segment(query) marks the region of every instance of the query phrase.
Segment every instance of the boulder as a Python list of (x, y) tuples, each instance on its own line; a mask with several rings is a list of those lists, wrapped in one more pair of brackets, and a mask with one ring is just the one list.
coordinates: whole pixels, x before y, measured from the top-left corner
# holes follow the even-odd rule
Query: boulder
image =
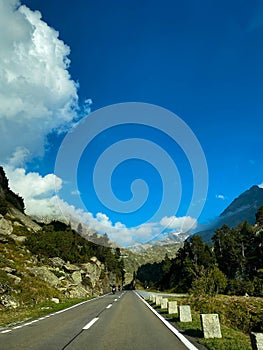
[(15, 309), (19, 306), (19, 302), (17, 301), (11, 296), (7, 294), (0, 296), (0, 302), (4, 307), (9, 308)]
[(68, 263), (67, 263), (63, 265), (63, 268), (68, 272), (73, 273), (71, 272), (76, 271), (80, 270), (78, 266)]
[(42, 267), (35, 267), (29, 268), (30, 272), (34, 274), (36, 276), (43, 280), (52, 286), (57, 286), (60, 282), (59, 278), (54, 274), (45, 266), (40, 266)]
[(9, 278), (11, 278), (13, 281), (15, 285), (16, 283), (16, 285), (20, 283), (21, 282), (21, 278), (17, 276), (12, 274), (8, 274)]
[(57, 304), (59, 304), (60, 300), (58, 298), (54, 297), (50, 299), (52, 300), (51, 301)]
[(101, 268), (96, 264), (98, 263), (90, 262), (81, 265), (83, 270), (85, 271), (85, 277), (89, 279), (91, 283), (92, 287), (96, 287), (95, 286), (98, 282), (100, 278), (101, 272)]
[(5, 272), (10, 274), (15, 273), (16, 273), (17, 270), (14, 268), (8, 267), (10, 266), (4, 266), (6, 267), (2, 267), (1, 270)]
[(74, 271), (71, 276), (72, 279), (74, 283), (78, 285), (79, 284), (81, 284), (82, 280), (82, 276), (80, 271)]
[(102, 263), (100, 262), (96, 256), (93, 256), (90, 260), (90, 262), (94, 263), (99, 267), (101, 267)]
[(55, 258), (50, 258), (49, 261), (50, 261), (52, 266), (56, 267), (60, 267), (61, 268), (65, 265), (65, 261), (59, 257), (53, 257)]
[(68, 289), (65, 293), (65, 296), (69, 298), (85, 298), (91, 294), (86, 290), (86, 289), (81, 286), (72, 286), (72, 287)]
[(16, 242), (19, 243), (24, 243), (27, 237), (25, 236), (20, 236), (13, 234), (11, 234), (10, 237), (11, 238)]
[(13, 227), (11, 221), (7, 220), (0, 214), (0, 231), (2, 235), (11, 235), (13, 231)]

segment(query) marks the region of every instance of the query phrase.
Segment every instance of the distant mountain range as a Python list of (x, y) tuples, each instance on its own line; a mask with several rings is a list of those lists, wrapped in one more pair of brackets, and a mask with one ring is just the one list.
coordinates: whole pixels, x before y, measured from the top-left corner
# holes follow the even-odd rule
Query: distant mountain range
[[(231, 202), (231, 204), (214, 220), (207, 225), (201, 230), (193, 234), (202, 236), (203, 241), (210, 243), (216, 229), (220, 227), (224, 224), (228, 225), (230, 227), (235, 227), (240, 223), (246, 221), (252, 225), (255, 224), (255, 214), (257, 213), (258, 209), (263, 203), (263, 189), (258, 186), (254, 185), (248, 190), (244, 192)], [(188, 231), (187, 233), (167, 233), (163, 235), (161, 239), (156, 239), (146, 243), (137, 243), (128, 249), (134, 252), (142, 252), (147, 249), (151, 247), (163, 246), (165, 248), (172, 245), (179, 245), (191, 235)]]
[(200, 231), (195, 233), (195, 235), (200, 235), (205, 242), (211, 242), (211, 239), (214, 234), (215, 229), (220, 228), (224, 224), (230, 227), (235, 227), (240, 223), (246, 221), (252, 225), (255, 224), (255, 216), (257, 212), (259, 207), (263, 205), (263, 189), (255, 185), (248, 190), (244, 192), (235, 199), (232, 202), (215, 220), (208, 225), (206, 229)]

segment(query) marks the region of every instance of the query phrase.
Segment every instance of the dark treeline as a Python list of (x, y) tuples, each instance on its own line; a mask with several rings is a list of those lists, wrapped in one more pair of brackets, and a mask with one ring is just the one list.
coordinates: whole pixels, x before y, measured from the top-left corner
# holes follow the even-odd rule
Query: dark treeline
[(235, 228), (229, 228), (226, 224), (216, 230), (212, 240), (213, 246), (203, 242), (201, 237), (196, 235), (185, 241), (183, 247), (179, 249), (177, 256), (173, 259), (169, 259), (167, 255), (161, 263), (149, 264), (143, 265), (138, 269), (136, 278), (144, 285), (162, 290), (169, 290), (175, 292), (190, 292), (194, 294), (208, 294), (225, 293), (229, 294), (242, 295), (246, 294), (258, 296), (263, 296), (263, 205), (256, 215), (256, 225), (252, 226), (245, 222), (239, 225)]

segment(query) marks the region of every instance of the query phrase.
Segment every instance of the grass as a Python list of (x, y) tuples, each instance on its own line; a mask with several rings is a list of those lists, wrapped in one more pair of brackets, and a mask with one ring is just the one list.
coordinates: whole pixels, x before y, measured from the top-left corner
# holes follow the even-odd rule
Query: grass
[[(221, 324), (221, 328), (222, 338), (216, 339), (207, 339), (203, 338), (202, 329), (200, 319), (200, 313), (196, 311), (192, 310), (192, 322), (179, 322), (179, 318), (177, 314), (168, 315), (167, 310), (161, 309), (154, 304), (155, 303), (150, 303), (160, 314), (172, 324), (176, 325), (179, 330), (186, 336), (194, 337), (200, 344), (204, 345), (207, 349), (212, 350), (251, 350), (251, 346), (250, 339), (249, 335), (245, 334), (239, 330), (236, 330), (228, 326)], [(186, 303), (181, 302), (182, 305)]]
[(184, 323), (185, 322), (179, 322), (179, 318), (173, 318), (173, 322), (175, 322), (179, 328), (184, 331), (183, 334), (197, 338), (198, 342), (203, 345), (212, 350), (251, 350), (250, 337), (246, 335), (240, 331), (235, 330), (221, 324), (222, 338), (207, 339), (203, 338), (202, 327), (201, 328), (200, 315), (196, 312), (192, 312), (193, 321)]
[(92, 297), (84, 299), (72, 299), (63, 301), (58, 304), (51, 301), (47, 301), (34, 306), (27, 307), (10, 310), (0, 311), (0, 327), (14, 326), (13, 325), (30, 319), (34, 319), (69, 307), (75, 305), (79, 303), (94, 298)]

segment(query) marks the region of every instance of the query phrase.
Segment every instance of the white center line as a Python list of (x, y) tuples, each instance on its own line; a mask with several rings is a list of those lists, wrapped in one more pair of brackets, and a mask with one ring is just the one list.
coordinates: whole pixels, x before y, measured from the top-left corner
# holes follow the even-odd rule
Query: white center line
[(12, 331), (10, 330), (6, 330), (1, 332), (2, 334), (7, 333)]
[(108, 309), (112, 307), (112, 304), (110, 304), (105, 308)]
[(86, 330), (90, 328), (99, 318), (95, 318), (92, 320), (82, 328), (84, 329), (82, 330)]
[(114, 299), (115, 303), (118, 299)]

